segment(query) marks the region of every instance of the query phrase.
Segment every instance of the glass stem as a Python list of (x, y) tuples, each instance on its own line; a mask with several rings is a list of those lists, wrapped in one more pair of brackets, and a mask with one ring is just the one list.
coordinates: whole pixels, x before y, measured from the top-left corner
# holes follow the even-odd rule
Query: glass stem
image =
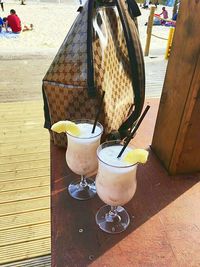
[(109, 215), (115, 217), (117, 216), (117, 206), (111, 206), (111, 210), (109, 211)]
[(81, 175), (81, 179), (80, 184), (81, 187), (86, 187), (87, 186), (87, 182), (85, 176), (83, 175)]
[(105, 218), (107, 222), (111, 223), (115, 223), (120, 222), (121, 219), (119, 215), (118, 214), (117, 210), (117, 206), (111, 206), (111, 207), (110, 211), (106, 214)]

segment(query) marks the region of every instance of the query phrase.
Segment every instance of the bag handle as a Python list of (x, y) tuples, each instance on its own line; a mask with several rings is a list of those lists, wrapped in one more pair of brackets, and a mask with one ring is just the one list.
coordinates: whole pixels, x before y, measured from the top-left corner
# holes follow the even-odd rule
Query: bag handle
[[(137, 30), (134, 21), (132, 27), (132, 32), (129, 26), (128, 21), (127, 15), (129, 16), (125, 9), (125, 3), (121, 0), (115, 0), (123, 28), (127, 46), (128, 53), (130, 61), (131, 70), (132, 78), (132, 85), (134, 92), (135, 97), (134, 98), (134, 109), (123, 124), (122, 124), (118, 130), (123, 138), (124, 134), (125, 135), (127, 130), (132, 127), (132, 125), (139, 117), (141, 113), (144, 104), (144, 100), (145, 94), (144, 95), (145, 85), (143, 55), (139, 41), (138, 31)], [(135, 35), (135, 39), (133, 38)]]
[[(140, 46), (138, 33), (134, 21), (132, 26), (136, 28), (131, 30), (129, 26), (128, 21), (127, 15), (130, 16), (125, 10), (125, 4), (124, 0), (114, 0), (114, 3), (117, 7), (118, 11), (121, 21), (124, 32), (128, 53), (130, 61), (132, 80), (132, 85), (134, 92), (134, 106), (135, 106), (134, 110), (126, 120), (120, 127), (118, 130), (123, 137), (125, 131), (127, 131), (138, 118), (142, 110), (144, 102), (144, 66), (142, 53), (141, 46)], [(94, 80), (93, 55), (92, 43), (93, 33), (93, 27), (92, 23), (93, 17), (93, 11), (95, 7), (96, 0), (89, 0), (88, 5), (88, 9), (87, 42), (87, 62), (88, 66), (87, 70), (88, 80), (88, 94), (91, 98), (96, 96), (96, 90)], [(102, 4), (105, 6), (114, 4), (110, 2), (103, 2)], [(140, 80), (140, 74), (143, 77)], [(133, 40), (133, 36), (135, 36), (135, 40)], [(139, 64), (141, 66), (139, 69)]]
[[(102, 50), (104, 50), (107, 45), (108, 41), (108, 37), (107, 30), (105, 27), (105, 32), (104, 34), (98, 24), (97, 17), (98, 16), (96, 16), (94, 20), (93, 21), (93, 25), (94, 29), (98, 35), (100, 37), (101, 41), (100, 45), (102, 46)], [(104, 16), (102, 16), (102, 15), (103, 11), (101, 10), (100, 10), (97, 15), (98, 15), (101, 16), (102, 21), (105, 26)]]
[[(92, 98), (95, 98), (97, 94), (97, 91), (95, 86), (94, 77), (94, 72), (93, 53), (93, 49), (92, 45), (93, 37), (93, 12), (95, 8), (97, 8), (96, 4), (97, 4), (97, 0), (88, 0), (88, 9), (87, 28), (87, 71), (87, 84), (88, 96)], [(102, 1), (102, 6), (113, 6), (113, 3), (106, 0), (104, 1)], [(101, 4), (99, 3), (98, 3), (99, 6)]]
[(93, 40), (93, 27), (92, 23), (93, 19), (93, 11), (95, 3), (95, 0), (88, 0), (88, 10), (87, 29), (87, 84), (88, 96), (92, 98), (95, 98), (97, 93), (94, 81), (94, 71), (93, 54), (92, 42)]

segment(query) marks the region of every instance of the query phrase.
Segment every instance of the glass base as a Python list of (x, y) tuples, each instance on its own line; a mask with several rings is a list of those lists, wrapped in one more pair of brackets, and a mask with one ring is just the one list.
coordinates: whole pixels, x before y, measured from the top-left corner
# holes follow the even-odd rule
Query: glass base
[(87, 183), (85, 186), (81, 186), (80, 179), (74, 180), (76, 181), (71, 182), (68, 188), (68, 193), (69, 191), (70, 196), (78, 200), (85, 200), (93, 198), (96, 194), (96, 189), (94, 180), (87, 178), (85, 179)]
[(103, 231), (114, 234), (123, 232), (128, 226), (130, 222), (130, 218), (128, 213), (127, 212), (123, 207), (119, 206), (118, 206), (116, 210), (117, 212), (115, 216), (111, 215), (113, 216), (110, 215), (111, 207), (108, 205), (107, 205), (100, 208), (96, 215), (96, 222)]

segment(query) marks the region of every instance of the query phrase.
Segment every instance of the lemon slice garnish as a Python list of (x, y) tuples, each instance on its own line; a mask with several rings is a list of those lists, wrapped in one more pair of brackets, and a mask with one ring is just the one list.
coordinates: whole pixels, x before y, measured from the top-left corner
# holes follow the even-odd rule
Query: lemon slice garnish
[(148, 158), (148, 156), (149, 152), (144, 149), (135, 149), (128, 152), (128, 153), (124, 155), (123, 160), (122, 158), (123, 162), (125, 162), (131, 164), (142, 163), (146, 163), (146, 162)]
[(79, 128), (78, 125), (73, 122), (66, 120), (64, 121), (59, 121), (53, 124), (51, 128), (51, 130), (57, 133), (69, 132), (70, 133), (75, 136), (79, 136), (80, 134), (81, 133)]

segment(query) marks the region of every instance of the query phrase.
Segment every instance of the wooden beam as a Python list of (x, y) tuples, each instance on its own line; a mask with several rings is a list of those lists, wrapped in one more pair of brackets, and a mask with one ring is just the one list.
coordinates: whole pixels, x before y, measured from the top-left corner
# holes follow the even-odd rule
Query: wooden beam
[(162, 93), (160, 105), (155, 128), (152, 145), (153, 149), (164, 165), (170, 174), (184, 173), (191, 172), (200, 171), (200, 145), (199, 141), (200, 125), (200, 85), (200, 26), (199, 28), (200, 1), (194, 1), (186, 0), (181, 2), (173, 43)]

